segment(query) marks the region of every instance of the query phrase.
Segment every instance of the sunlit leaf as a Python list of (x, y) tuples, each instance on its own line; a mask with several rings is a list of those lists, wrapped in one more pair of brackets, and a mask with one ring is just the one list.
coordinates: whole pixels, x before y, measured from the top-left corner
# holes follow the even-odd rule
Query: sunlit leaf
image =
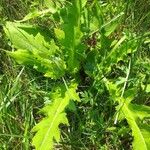
[(53, 142), (54, 138), (58, 143), (60, 139), (60, 131), (59, 126), (60, 124), (64, 124), (68, 125), (68, 121), (66, 115), (66, 114), (64, 111), (67, 106), (68, 105), (69, 105), (70, 100), (79, 100), (79, 98), (76, 92), (77, 86), (77, 84), (73, 83), (67, 88), (64, 85), (57, 88), (54, 90), (56, 91), (51, 94), (51, 98), (53, 101), (53, 103), (46, 106), (42, 109), (42, 111), (45, 115), (46, 117), (36, 125), (33, 129), (34, 133), (35, 131), (36, 133), (33, 139), (33, 144), (36, 148), (38, 150), (49, 150), (53, 148)]
[(13, 45), (17, 50), (12, 52), (8, 52), (8, 54), (14, 58), (18, 63), (32, 66), (37, 70), (45, 74), (45, 76), (55, 79), (59, 78), (64, 75), (66, 66), (65, 63), (61, 57), (59, 57), (61, 54), (59, 48), (55, 43), (53, 39), (50, 38), (50, 33), (48, 36), (48, 32), (44, 31), (43, 31), (39, 28), (34, 27), (25, 25), (24, 24), (20, 25), (21, 24), (15, 23), (7, 22), (5, 29), (5, 34), (6, 32), (7, 36), (11, 41)]

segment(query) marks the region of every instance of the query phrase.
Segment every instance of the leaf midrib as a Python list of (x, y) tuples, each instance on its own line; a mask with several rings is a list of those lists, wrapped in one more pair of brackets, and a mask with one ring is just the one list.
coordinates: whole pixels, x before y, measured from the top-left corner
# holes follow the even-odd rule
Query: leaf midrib
[(65, 100), (62, 100), (58, 107), (54, 117), (53, 117), (50, 127), (48, 129), (47, 133), (45, 135), (40, 147), (40, 150), (42, 150), (43, 145), (45, 142), (47, 138), (54, 123), (59, 113), (60, 113), (59, 110), (63, 104), (63, 101)]
[[(143, 134), (141, 132), (134, 118), (132, 115), (129, 109), (126, 104), (124, 104), (123, 108), (122, 108), (122, 110), (125, 116), (125, 117), (130, 125), (132, 129), (132, 130), (135, 130), (132, 128), (132, 123), (131, 124), (129, 118), (131, 118), (132, 121), (133, 121), (135, 127), (136, 127), (136, 130), (138, 130), (138, 132), (139, 134), (138, 135), (140, 135), (140, 139), (142, 139), (141, 141), (142, 141), (143, 144), (145, 148), (144, 150), (149, 150), (147, 149), (147, 145), (143, 136)], [(125, 108), (123, 109), (123, 108)], [(132, 132), (134, 132), (132, 131)], [(134, 139), (134, 140), (136, 140)], [(125, 109), (125, 110), (124, 110)], [(143, 150), (143, 149), (142, 149)]]

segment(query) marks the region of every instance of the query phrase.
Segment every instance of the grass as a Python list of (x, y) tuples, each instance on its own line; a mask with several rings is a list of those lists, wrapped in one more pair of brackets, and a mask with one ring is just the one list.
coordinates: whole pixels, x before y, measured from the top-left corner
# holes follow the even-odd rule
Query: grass
[(0, 97), (1, 101), (0, 114), (1, 125), (0, 123), (0, 141), (1, 149), (15, 149), (13, 150), (22, 149), (31, 149), (31, 137), (33, 136), (31, 132), (30, 132), (32, 128), (35, 124), (37, 120), (39, 120), (41, 116), (37, 115), (35, 116), (41, 106), (43, 102), (43, 99), (47, 99), (48, 95), (46, 88), (47, 81), (43, 81), (44, 86), (37, 83), (40, 83), (38, 78), (40, 78), (40, 75), (36, 75), (36, 77), (33, 76), (33, 74), (26, 73), (26, 69), (24, 67), (16, 66), (17, 67), (13, 67), (3, 75), (1, 82), (1, 86)]
[[(40, 73), (30, 70), (30, 68), (18, 65), (11, 59), (7, 56), (3, 50), (10, 49), (8, 42), (4, 37), (2, 29), (0, 29), (1, 33), (0, 40), (0, 102), (0, 149), (9, 150), (9, 149), (16, 150), (20, 149), (27, 150), (32, 149), (31, 144), (31, 140), (34, 134), (30, 132), (32, 128), (42, 117), (37, 112), (45, 103), (49, 101), (49, 90), (52, 85), (51, 81), (49, 79), (45, 79)], [(97, 84), (97, 87), (91, 89), (91, 93), (84, 92), (80, 93), (82, 98), (80, 103), (75, 107), (75, 111), (67, 110), (70, 126), (68, 127), (61, 125), (62, 130), (61, 143), (56, 145), (56, 149), (73, 150), (95, 150), (99, 149), (104, 150), (119, 150), (132, 149), (131, 144), (132, 141), (130, 128), (121, 126), (123, 125), (127, 125), (127, 122), (123, 121), (118, 125), (114, 127), (114, 116), (116, 104), (109, 98), (108, 92), (102, 84)], [(126, 11), (122, 23), (122, 28), (115, 32), (119, 34), (123, 30), (128, 29), (140, 36), (141, 36), (150, 29), (150, 1), (130, 0), (126, 2), (117, 0), (113, 3), (109, 0), (107, 0), (107, 19), (116, 16), (119, 12)], [(2, 23), (6, 20), (13, 20), (20, 19), (29, 12), (31, 2), (27, 0), (23, 2), (20, 0), (6, 1), (2, 0), (0, 3), (0, 13), (2, 16), (0, 19)], [(140, 44), (138, 50), (136, 58), (145, 65), (145, 71), (150, 69), (144, 64), (149, 63), (150, 54), (149, 51), (149, 44)], [(150, 97), (146, 92), (142, 92), (138, 89), (136, 101), (141, 104), (140, 97), (148, 106), (150, 103)], [(142, 67), (140, 63), (134, 71), (140, 73), (142, 72), (138, 69)], [(89, 85), (85, 82), (80, 88), (85, 88)], [(148, 71), (146, 73), (149, 79)], [(92, 93), (96, 92), (94, 97)], [(39, 24), (42, 24), (41, 19)]]

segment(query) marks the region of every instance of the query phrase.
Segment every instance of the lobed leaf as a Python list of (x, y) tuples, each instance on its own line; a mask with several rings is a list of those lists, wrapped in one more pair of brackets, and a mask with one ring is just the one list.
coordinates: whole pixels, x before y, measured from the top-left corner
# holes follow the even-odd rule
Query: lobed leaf
[(53, 103), (46, 106), (42, 109), (42, 111), (46, 116), (44, 119), (33, 128), (33, 131), (36, 132), (36, 133), (33, 139), (33, 144), (36, 148), (36, 150), (48, 150), (52, 149), (53, 145), (53, 141), (54, 139), (58, 142), (60, 139), (60, 135), (59, 126), (60, 124), (64, 124), (68, 125), (68, 121), (66, 117), (65, 109), (68, 104), (69, 104), (70, 100), (79, 100), (79, 98), (76, 92), (77, 86), (77, 84), (73, 83), (67, 88), (64, 86), (60, 86), (55, 92), (51, 94), (51, 98), (53, 101)]
[(56, 46), (55, 41), (50, 38), (50, 34), (48, 34), (48, 32), (36, 27), (30, 26), (23, 24), (8, 22), (7, 22), (5, 27), (4, 29), (7, 36), (11, 41), (13, 45), (17, 50), (12, 52), (8, 52), (8, 54), (14, 58), (18, 63), (32, 66), (37, 70), (45, 74), (45, 76), (55, 79), (59, 78), (64, 75), (65, 70), (66, 66), (65, 63), (61, 57), (61, 53), (58, 46)]
[[(132, 101), (128, 96), (127, 98), (123, 97), (119, 97), (120, 90), (117, 87), (117, 85), (105, 79), (106, 84), (107, 82), (107, 87), (111, 95), (113, 95), (113, 99), (115, 99), (119, 104), (117, 107), (117, 108), (120, 112), (120, 114), (119, 119), (121, 120), (125, 118), (127, 121), (132, 131), (133, 139), (133, 144), (132, 142), (133, 148), (135, 150), (149, 150), (150, 148), (150, 127), (149, 123), (150, 115), (150, 108), (149, 106), (133, 104), (130, 102)], [(127, 93), (125, 92), (131, 89), (129, 89), (124, 92)]]
[(139, 105), (133, 104), (127, 104), (125, 103), (122, 108), (122, 111), (126, 119), (132, 130), (132, 134), (134, 138), (133, 143), (133, 149), (136, 150), (149, 150), (150, 148), (150, 125), (147, 124), (149, 123), (144, 122), (144, 120), (146, 117), (150, 118), (150, 107), (146, 106)]
[[(60, 34), (64, 37), (63, 43), (62, 46), (63, 44), (65, 51), (65, 55), (68, 57), (66, 58), (67, 66), (68, 70), (72, 73), (74, 73), (78, 71), (80, 67), (80, 62), (83, 58), (85, 47), (83, 43), (81, 43), (81, 39), (83, 36), (83, 34), (80, 29), (81, 15), (81, 7), (84, 6), (85, 6), (86, 2), (85, 0), (83, 3), (81, 3), (81, 0), (75, 0), (77, 1), (73, 1), (72, 4), (68, 5), (68, 7), (62, 9), (60, 13), (61, 17), (63, 21), (62, 27), (64, 32), (64, 33)], [(63, 37), (58, 37), (58, 31), (60, 32), (60, 30), (55, 30), (56, 37), (60, 38), (59, 39)], [(80, 6), (80, 2), (82, 5), (83, 6)], [(69, 17), (69, 21), (68, 19)]]

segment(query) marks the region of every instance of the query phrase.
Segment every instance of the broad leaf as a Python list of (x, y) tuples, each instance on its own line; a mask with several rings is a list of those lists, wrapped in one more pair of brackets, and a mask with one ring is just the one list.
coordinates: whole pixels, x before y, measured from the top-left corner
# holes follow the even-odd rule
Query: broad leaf
[[(83, 34), (80, 29), (81, 10), (80, 5), (80, 0), (77, 0), (72, 2), (72, 5), (68, 5), (68, 7), (62, 9), (60, 13), (61, 17), (63, 21), (62, 27), (65, 35), (64, 38), (64, 42), (63, 44), (66, 57), (67, 61), (67, 66), (68, 70), (72, 73), (74, 73), (78, 71), (80, 66), (80, 61), (82, 60), (84, 53), (85, 47), (83, 43), (81, 41), (82, 36), (83, 38)], [(56, 36), (59, 38), (56, 31), (55, 29)], [(69, 22), (68, 20), (69, 17)]]
[[(127, 121), (132, 131), (133, 139), (133, 144), (132, 142), (133, 148), (135, 150), (149, 150), (150, 148), (150, 127), (149, 123), (150, 117), (150, 107), (148, 106), (133, 104), (130, 102), (133, 100), (128, 97), (126, 98), (118, 96), (120, 95), (120, 91), (117, 86), (117, 85), (105, 79), (106, 84), (107, 82), (107, 87), (111, 95), (113, 95), (113, 99), (119, 103), (120, 104), (116, 107), (119, 111), (118, 113), (120, 114), (119, 119), (121, 120), (125, 118)], [(126, 94), (126, 91), (125, 92)]]
[(8, 52), (8, 54), (14, 58), (18, 63), (32, 66), (37, 70), (45, 74), (45, 76), (55, 79), (59, 78), (64, 75), (65, 67), (65, 63), (61, 57), (62, 56), (58, 46), (56, 46), (55, 42), (49, 37), (52, 35), (48, 34), (48, 32), (43, 30), (39, 28), (34, 27), (22, 24), (16, 23), (7, 22), (5, 29), (5, 34), (6, 32), (7, 36), (11, 41), (14, 47), (18, 50), (13, 52)]
[(46, 116), (43, 120), (34, 127), (33, 130), (36, 134), (33, 139), (33, 144), (36, 148), (36, 150), (48, 150), (52, 149), (53, 145), (53, 141), (54, 139), (58, 142), (60, 139), (60, 135), (59, 126), (60, 124), (64, 124), (68, 125), (68, 121), (66, 117), (66, 113), (64, 111), (67, 105), (69, 104), (70, 100), (79, 100), (79, 98), (76, 92), (77, 86), (77, 84), (73, 83), (68, 87), (62, 86), (61, 86), (57, 88), (56, 89), (51, 95), (51, 99), (53, 100), (52, 104), (50, 104), (43, 108), (42, 111)]
[(134, 138), (133, 143), (133, 149), (136, 150), (149, 150), (150, 148), (150, 125), (146, 122), (146, 118), (149, 118), (150, 120), (150, 107), (146, 106), (131, 104), (127, 104), (125, 103), (122, 108), (122, 111), (126, 119), (132, 130), (132, 134)]

